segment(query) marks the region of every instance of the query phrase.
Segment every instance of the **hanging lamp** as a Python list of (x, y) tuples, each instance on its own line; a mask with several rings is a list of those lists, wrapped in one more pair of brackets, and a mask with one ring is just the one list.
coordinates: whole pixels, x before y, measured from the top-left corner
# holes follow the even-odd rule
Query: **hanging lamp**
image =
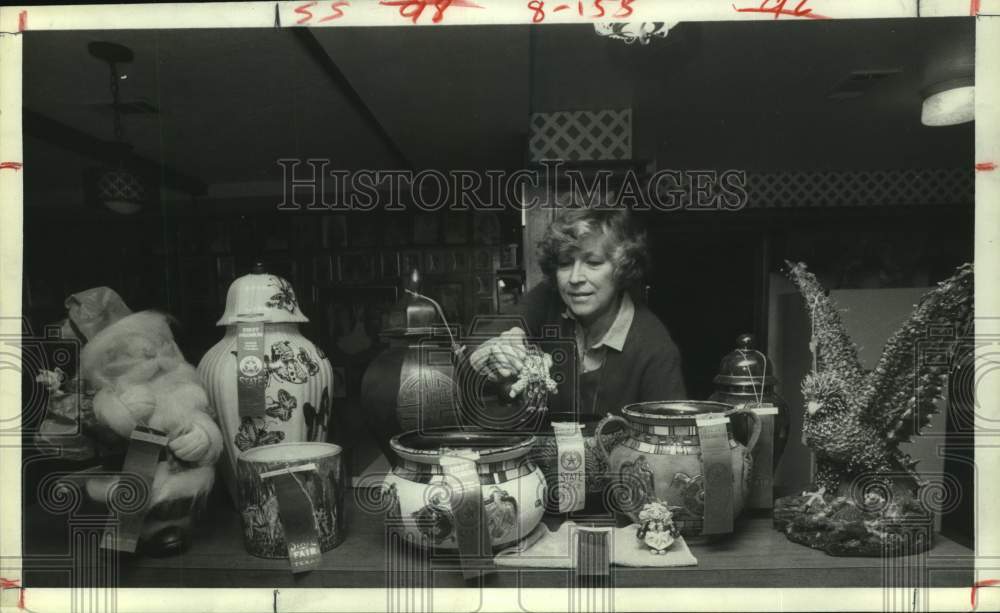
[(114, 43), (102, 41), (88, 43), (88, 49), (91, 55), (107, 63), (109, 68), (109, 85), (111, 93), (114, 117), (113, 130), (114, 137), (113, 154), (118, 161), (101, 170), (97, 179), (97, 197), (106, 208), (120, 214), (128, 215), (138, 213), (146, 203), (145, 187), (140, 177), (128, 169), (128, 160), (131, 156), (132, 148), (125, 140), (121, 117), (119, 83), (125, 77), (119, 73), (118, 64), (131, 62), (134, 56), (132, 51), (127, 47)]

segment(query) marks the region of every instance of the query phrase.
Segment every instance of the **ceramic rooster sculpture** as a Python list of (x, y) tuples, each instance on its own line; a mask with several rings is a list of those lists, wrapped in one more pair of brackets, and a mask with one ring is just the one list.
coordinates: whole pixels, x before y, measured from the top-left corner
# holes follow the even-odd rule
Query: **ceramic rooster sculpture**
[[(842, 517), (868, 520), (867, 529), (874, 530), (873, 522), (921, 511), (916, 503), (920, 488), (925, 485), (915, 468), (916, 462), (898, 447), (926, 427), (937, 410), (948, 379), (951, 357), (962, 334), (970, 333), (973, 313), (973, 265), (962, 265), (955, 274), (925, 295), (903, 326), (890, 337), (874, 370), (866, 373), (858, 359), (857, 348), (846, 333), (836, 306), (804, 264), (788, 262), (790, 277), (803, 296), (812, 325), (813, 370), (801, 382), (805, 406), (802, 441), (814, 451), (816, 460), (815, 491), (776, 506), (775, 521), (783, 526), (790, 508), (805, 512), (806, 507), (825, 517), (839, 517), (835, 510), (843, 509)], [(877, 507), (878, 517), (864, 515)], [(811, 545), (829, 550), (829, 542), (818, 545)]]

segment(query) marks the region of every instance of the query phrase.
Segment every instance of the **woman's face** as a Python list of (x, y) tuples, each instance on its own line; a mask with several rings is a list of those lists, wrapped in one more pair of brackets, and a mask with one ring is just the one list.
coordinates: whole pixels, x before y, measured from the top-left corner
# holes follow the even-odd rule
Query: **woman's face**
[(602, 234), (590, 233), (578, 241), (576, 248), (569, 251), (560, 258), (556, 276), (560, 296), (575, 317), (583, 323), (589, 323), (604, 315), (614, 306), (618, 291), (614, 275), (614, 266), (606, 251), (606, 237)]

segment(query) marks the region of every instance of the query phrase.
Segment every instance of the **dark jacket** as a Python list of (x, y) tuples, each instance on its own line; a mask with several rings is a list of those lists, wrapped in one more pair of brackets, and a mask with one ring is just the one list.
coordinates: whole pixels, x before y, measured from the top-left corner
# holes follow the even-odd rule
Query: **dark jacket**
[[(558, 394), (549, 397), (549, 411), (560, 412), (578, 410), (580, 414), (609, 413), (620, 414), (620, 409), (627, 404), (646, 401), (687, 399), (682, 374), (680, 353), (666, 328), (641, 300), (635, 300), (635, 314), (621, 352), (607, 347), (604, 365), (592, 373), (578, 376), (574, 340), (574, 322), (561, 316), (566, 308), (552, 283), (544, 281), (523, 296), (519, 313), (527, 325), (529, 339), (536, 339), (545, 351), (554, 355), (554, 377), (559, 383)], [(596, 386), (596, 400), (579, 401), (588, 394), (580, 391), (588, 385), (580, 381), (589, 378), (591, 386)]]

